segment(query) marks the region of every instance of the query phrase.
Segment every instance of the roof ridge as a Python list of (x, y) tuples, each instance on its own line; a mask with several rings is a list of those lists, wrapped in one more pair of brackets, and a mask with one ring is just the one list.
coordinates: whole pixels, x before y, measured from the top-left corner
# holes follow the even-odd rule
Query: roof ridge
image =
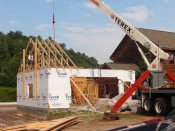
[(138, 28), (138, 29), (147, 30), (160, 32), (166, 33), (170, 33), (175, 34), (175, 32), (168, 31), (155, 29), (142, 28)]
[(104, 64), (119, 64), (132, 65), (137, 65), (133, 63), (122, 63), (118, 62), (120, 63), (111, 62), (107, 62)]

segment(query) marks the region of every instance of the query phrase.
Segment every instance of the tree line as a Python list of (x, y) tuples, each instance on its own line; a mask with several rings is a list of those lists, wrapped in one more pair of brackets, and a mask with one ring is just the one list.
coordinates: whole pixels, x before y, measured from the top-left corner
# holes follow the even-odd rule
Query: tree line
[[(22, 49), (25, 49), (28, 41), (29, 39), (29, 37), (35, 38), (36, 37), (40, 39), (42, 39), (42, 37), (40, 36), (26, 36), (20, 31), (11, 31), (6, 34), (2, 32), (0, 32), (0, 85), (3, 86), (16, 86), (16, 77), (20, 63), (22, 59)], [(62, 43), (60, 44), (65, 51), (78, 67), (89, 68), (98, 68), (99, 66), (98, 61), (95, 59), (97, 58), (87, 56), (85, 53), (77, 52), (72, 49), (67, 49), (66, 44), (64, 43)], [(49, 39), (52, 39), (50, 36)]]

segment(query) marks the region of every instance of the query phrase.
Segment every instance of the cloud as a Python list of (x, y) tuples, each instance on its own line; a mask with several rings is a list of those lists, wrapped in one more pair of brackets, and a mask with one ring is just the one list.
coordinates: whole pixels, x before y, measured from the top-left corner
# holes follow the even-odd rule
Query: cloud
[(142, 23), (146, 22), (149, 17), (150, 14), (151, 16), (151, 11), (148, 11), (150, 10), (146, 7), (141, 5), (139, 6), (130, 7), (126, 12), (122, 13), (123, 16), (127, 18), (131, 19), (137, 22)]
[(77, 51), (83, 52), (89, 56), (91, 56), (96, 57), (100, 64), (101, 63), (108, 62), (111, 55), (123, 37), (124, 36), (124, 32), (122, 31), (113, 24), (106, 24), (106, 25), (102, 27), (98, 27), (95, 25), (89, 25), (77, 24), (65, 23), (61, 25), (61, 27), (65, 32), (64, 36), (66, 40), (70, 40), (69, 41), (73, 47), (70, 47)]
[(36, 25), (34, 28), (39, 31), (43, 31), (47, 29), (51, 29), (52, 28), (52, 24), (38, 24), (40, 25)]
[(78, 33), (82, 32), (80, 33), (85, 32), (84, 27), (82, 26), (79, 25), (81, 24), (72, 23), (74, 24), (70, 23), (61, 23), (61, 28), (70, 32), (77, 32), (75, 33), (80, 32)]
[(19, 23), (19, 22), (15, 20), (12, 20), (8, 22), (10, 25), (18, 25)]
[(46, 3), (49, 3), (53, 1), (54, 0), (45, 0)]
[(83, 4), (84, 6), (85, 7), (89, 9), (93, 10), (94, 13), (98, 12), (97, 11), (97, 7), (91, 2), (87, 2)]
[(172, 0), (163, 0), (163, 2), (168, 3)]

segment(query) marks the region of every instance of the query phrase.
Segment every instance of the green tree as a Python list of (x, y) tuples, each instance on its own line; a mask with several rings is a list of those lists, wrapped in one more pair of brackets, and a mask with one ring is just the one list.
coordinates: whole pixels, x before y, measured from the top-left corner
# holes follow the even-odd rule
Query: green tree
[(25, 48), (28, 40), (28, 38), (27, 36), (23, 36), (21, 31), (15, 31), (17, 32), (10, 31), (9, 33), (5, 34), (4, 35), (1, 31), (0, 34), (0, 85), (8, 85), (12, 86), (16, 85), (16, 75), (18, 70), (19, 64), (21, 60), (22, 56), (22, 49)]
[[(9, 33), (5, 34), (2, 32), (0, 32), (0, 85), (9, 86), (16, 86), (16, 77), (18, 70), (22, 57), (22, 49), (26, 48), (27, 42), (28, 44), (29, 37), (24, 35), (23, 34), (21, 31), (10, 31)], [(65, 43), (60, 43), (61, 46), (74, 62), (78, 67), (89, 68), (95, 68), (99, 67), (98, 62), (94, 57), (89, 57), (84, 53), (76, 52), (72, 49), (67, 49)], [(39, 36), (29, 36), (34, 39), (37, 38), (41, 40), (42, 38), (42, 37), (38, 35)], [(51, 39), (53, 38), (49, 37), (50, 40), (53, 40)]]

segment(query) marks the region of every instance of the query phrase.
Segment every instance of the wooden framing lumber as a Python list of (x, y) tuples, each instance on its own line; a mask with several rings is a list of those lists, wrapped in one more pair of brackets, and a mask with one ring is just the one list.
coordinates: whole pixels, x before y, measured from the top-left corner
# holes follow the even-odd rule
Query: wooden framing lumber
[(33, 95), (36, 99), (38, 96), (38, 77), (38, 70), (46, 68), (50, 68), (48, 69), (54, 68), (58, 69), (59, 68), (65, 69), (66, 68), (73, 69), (71, 68), (75, 68), (79, 69), (77, 67), (61, 47), (62, 46), (57, 46), (57, 44), (55, 44), (55, 41), (45, 40), (40, 41), (40, 40), (36, 38), (34, 41), (32, 38), (30, 38), (27, 45), (26, 49), (23, 50), (23, 55), (20, 66), (18, 72), (22, 74), (23, 81), (22, 82), (22, 97), (25, 98), (27, 93), (26, 92), (26, 75), (25, 77), (26, 72), (34, 72), (34, 80), (33, 87), (34, 92)]
[[(54, 44), (49, 41), (45, 42), (51, 47), (53, 48), (56, 53), (58, 53), (58, 54), (60, 57), (60, 61), (57, 62), (61, 65), (64, 65), (62, 61), (66, 61), (65, 60), (63, 56), (57, 49), (54, 45)], [(69, 64), (68, 67), (70, 67)]]
[(68, 123), (71, 122), (77, 119), (79, 117), (73, 117), (69, 118), (64, 120), (66, 121), (58, 122), (55, 124), (40, 130), (41, 131), (50, 131), (54, 130), (54, 129), (66, 124), (66, 123), (70, 124)]
[(22, 97), (25, 98), (26, 96), (26, 86), (25, 73), (25, 64), (26, 66), (25, 61), (25, 56), (26, 52), (24, 48), (23, 50), (23, 57), (22, 68), (23, 66), (22, 71), (22, 78), (23, 76), (22, 81), (22, 87), (23, 85), (22, 90), (23, 88), (22, 93)]
[(57, 47), (62, 51), (65, 56), (66, 56), (67, 60), (69, 60), (74, 67), (74, 68), (78, 69), (78, 68), (75, 64), (65, 52), (58, 43), (54, 41), (53, 43), (54, 43), (56, 47)]
[(70, 80), (73, 85), (82, 96), (90, 106), (93, 110), (95, 113), (96, 111), (96, 110), (92, 105), (90, 102), (82, 92), (76, 84), (72, 79), (71, 77)]
[(70, 117), (58, 119), (53, 120), (49, 121), (35, 122), (29, 123), (22, 125), (13, 126), (9, 127), (5, 127), (1, 129), (0, 130), (1, 131), (1, 130), (4, 131), (30, 131), (28, 130), (33, 131), (54, 131), (64, 129), (75, 124), (79, 123), (80, 121), (79, 117), (77, 116), (74, 116)]
[[(26, 49), (25, 56), (26, 57), (30, 54), (34, 55), (35, 45), (37, 45), (37, 63), (38, 69), (42, 69), (48, 67), (49, 69), (52, 68), (56, 68), (56, 69), (60, 67), (61, 68), (65, 69), (66, 68), (72, 69), (73, 68), (78, 69), (78, 68), (75, 64), (65, 52), (61, 47), (59, 44), (54, 41), (47, 40), (43, 41), (45, 40), (40, 41), (39, 39), (32, 40), (32, 38), (30, 38), (27, 45)], [(29, 68), (27, 61), (26, 59), (25, 62), (25, 70), (27, 71), (31, 71), (35, 69), (33, 68)], [(23, 72), (23, 60), (22, 60), (19, 68), (18, 73)]]
[(130, 86), (126, 84), (123, 80), (119, 79), (117, 80), (119, 80), (128, 88), (130, 88)]
[(26, 126), (24, 125), (20, 125), (16, 126), (13, 126), (1, 129), (3, 131), (21, 131), (26, 129)]
[[(57, 44), (57, 42), (53, 40), (53, 42), (52, 42), (57, 49), (58, 49), (63, 53), (62, 56), (65, 55), (67, 57), (65, 57), (69, 62), (70, 60), (70, 62), (73, 66), (74, 68), (78, 69), (78, 68), (75, 64), (66, 53), (59, 44), (58, 42)], [(49, 40), (48, 39), (48, 41), (49, 41)]]
[[(40, 55), (43, 59), (47, 65), (49, 69), (51, 68), (49, 64), (45, 59), (44, 56), (38, 48), (37, 49), (37, 50)], [(35, 43), (31, 38), (30, 41), (31, 42), (34, 47), (35, 45)], [(44, 48), (43, 47), (43, 49), (44, 49)], [(44, 53), (44, 50), (43, 51)]]
[[(52, 51), (47, 42), (44, 41), (42, 42), (46, 47), (52, 54), (58, 63), (59, 62), (59, 64), (60, 64), (63, 69), (65, 67), (61, 64), (63, 63), (60, 63), (58, 59), (54, 52)], [(52, 45), (52, 44), (51, 43), (51, 45)]]
[(61, 65), (63, 65), (63, 60), (64, 62), (65, 64), (66, 62), (66, 64), (70, 69), (71, 67), (67, 62), (61, 53), (57, 50), (56, 46), (53, 46), (56, 44), (54, 44), (50, 41), (48, 39), (48, 43), (54, 50), (54, 51), (58, 53), (61, 58), (59, 59), (62, 60), (58, 63)]
[[(93, 104), (99, 97), (99, 85), (97, 81), (93, 79), (91, 79), (84, 77), (73, 77), (72, 79), (76, 84), (78, 87), (83, 93), (89, 101)], [(73, 85), (74, 84), (70, 84), (72, 85), (72, 89), (74, 94), (73, 95), (73, 103), (76, 104), (85, 104), (87, 103), (85, 99), (82, 96)]]
[(37, 50), (37, 43), (35, 43), (34, 52), (34, 94), (35, 98), (37, 98), (38, 92), (38, 77), (37, 76), (38, 66), (37, 62), (38, 64), (37, 55), (38, 57)]
[[(38, 43), (39, 47), (43, 50), (46, 55), (49, 56), (49, 61), (53, 64), (55, 68), (58, 68), (56, 64), (51, 60), (50, 55), (45, 49), (42, 45), (38, 39), (36, 39), (36, 43)], [(50, 65), (50, 64), (49, 63), (49, 65)]]
[(66, 128), (76, 124), (80, 122), (76, 120), (72, 120), (74, 121), (70, 121), (63, 124), (57, 127), (50, 131), (55, 131), (62, 130)]

